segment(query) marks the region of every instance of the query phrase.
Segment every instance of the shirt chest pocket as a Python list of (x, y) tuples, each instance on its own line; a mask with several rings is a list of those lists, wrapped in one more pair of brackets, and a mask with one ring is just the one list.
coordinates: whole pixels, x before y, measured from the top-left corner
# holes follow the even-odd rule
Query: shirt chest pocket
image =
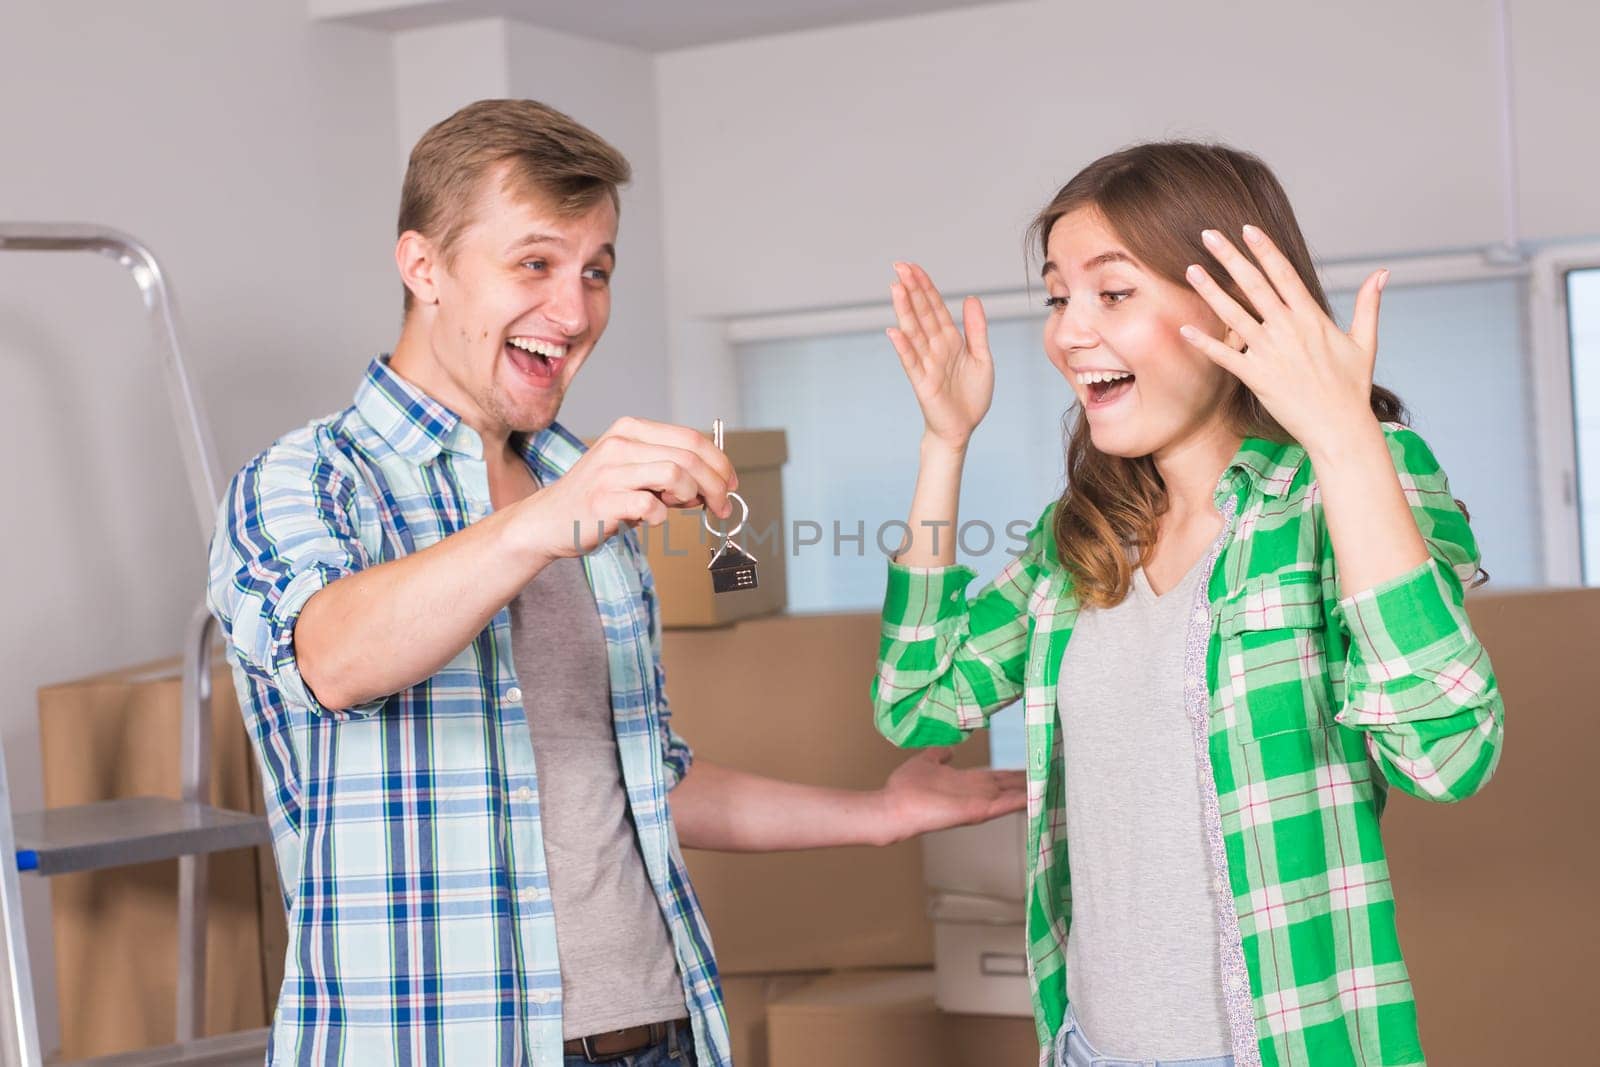
[(1296, 569), (1251, 578), (1217, 608), (1221, 651), (1215, 710), (1246, 739), (1330, 725), (1332, 716), (1321, 579), (1316, 570)]

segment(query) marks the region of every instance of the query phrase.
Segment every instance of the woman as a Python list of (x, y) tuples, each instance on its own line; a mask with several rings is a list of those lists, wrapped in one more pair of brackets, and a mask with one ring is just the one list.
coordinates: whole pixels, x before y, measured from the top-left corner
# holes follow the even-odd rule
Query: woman
[(1463, 584), (1479, 573), (1476, 541), (1427, 444), (1403, 424), (1399, 398), (1372, 383), (1383, 270), (1363, 283), (1348, 334), (1336, 327), (1285, 193), (1263, 162), (1224, 147), (1173, 143), (1140, 145), (1090, 164), (1035, 219), (1049, 310), (1043, 345), (1081, 409), (1067, 446), (1068, 489), (1038, 520), (1021, 555), (971, 601), (963, 595), (974, 573), (955, 564), (953, 537), (965, 446), (990, 405), (994, 372), (980, 303), (966, 300), (963, 336), (921, 268), (896, 264), (894, 344), (926, 418), (907, 546), (891, 565), (875, 699), (878, 728), (900, 746), (951, 744), (1019, 697), (1025, 702), (1029, 789), (1027, 945), (1042, 1064), (1284, 1065), (1389, 1067), (1423, 1062), (1378, 822), (1389, 786), (1432, 801), (1456, 801), (1483, 786), (1497, 762), (1504, 713), (1492, 670), (1462, 608)]

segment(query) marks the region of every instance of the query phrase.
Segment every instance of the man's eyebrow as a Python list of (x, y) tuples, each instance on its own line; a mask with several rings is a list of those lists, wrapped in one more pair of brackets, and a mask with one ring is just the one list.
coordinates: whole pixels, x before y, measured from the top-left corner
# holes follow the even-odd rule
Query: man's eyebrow
[(599, 251), (603, 255), (610, 258), (614, 263), (617, 258), (615, 246), (611, 243), (607, 243), (602, 245)]
[(508, 252), (539, 244), (565, 244), (564, 239), (559, 236), (535, 232), (529, 232), (507, 246)]

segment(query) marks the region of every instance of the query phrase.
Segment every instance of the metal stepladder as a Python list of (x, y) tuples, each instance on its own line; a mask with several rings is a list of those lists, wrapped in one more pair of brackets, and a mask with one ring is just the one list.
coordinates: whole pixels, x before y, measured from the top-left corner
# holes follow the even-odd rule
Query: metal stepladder
[[(207, 857), (210, 852), (255, 846), (271, 840), (265, 817), (209, 806), (211, 734), (211, 654), (215, 623), (202, 603), (190, 619), (182, 648), (181, 798), (135, 797), (20, 814), (13, 813), (3, 751), (0, 745), (0, 903), (10, 974), (10, 996), (20, 1067), (44, 1067), (21, 898), (21, 873), (43, 877), (178, 858), (179, 862), (177, 1044), (82, 1061), (83, 1067), (231, 1067), (263, 1063), (268, 1031), (263, 1029), (205, 1038)], [(108, 256), (129, 270), (142, 296), (178, 429), (186, 473), (203, 538), (209, 539), (220, 499), (218, 463), (207, 419), (187, 373), (178, 342), (172, 298), (161, 268), (147, 248), (128, 235), (104, 227), (67, 223), (0, 223), (0, 251), (90, 252)]]

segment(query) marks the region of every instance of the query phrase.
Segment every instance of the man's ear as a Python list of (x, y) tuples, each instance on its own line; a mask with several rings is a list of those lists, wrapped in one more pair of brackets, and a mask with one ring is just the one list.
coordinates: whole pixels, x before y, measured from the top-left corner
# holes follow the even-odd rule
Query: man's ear
[(441, 259), (433, 242), (417, 231), (409, 230), (400, 236), (395, 249), (397, 267), (403, 282), (412, 295), (414, 302), (429, 305), (438, 303), (438, 280), (435, 275), (442, 269)]

